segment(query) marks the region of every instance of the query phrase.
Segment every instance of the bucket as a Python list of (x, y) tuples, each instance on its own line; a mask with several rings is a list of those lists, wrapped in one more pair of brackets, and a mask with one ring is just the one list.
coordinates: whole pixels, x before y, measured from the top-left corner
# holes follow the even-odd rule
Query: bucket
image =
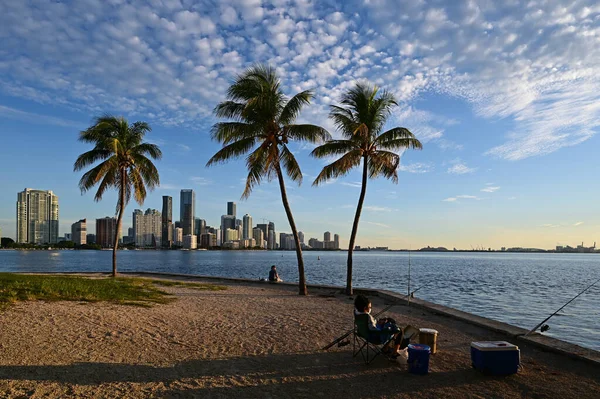
[(411, 373), (424, 375), (428, 374), (429, 369), (430, 347), (426, 345), (420, 344), (410, 344), (408, 347), (408, 371)]
[(431, 349), (431, 354), (435, 354), (437, 351), (437, 341), (438, 331), (433, 329), (425, 328), (421, 328), (419, 332), (419, 343), (429, 346)]

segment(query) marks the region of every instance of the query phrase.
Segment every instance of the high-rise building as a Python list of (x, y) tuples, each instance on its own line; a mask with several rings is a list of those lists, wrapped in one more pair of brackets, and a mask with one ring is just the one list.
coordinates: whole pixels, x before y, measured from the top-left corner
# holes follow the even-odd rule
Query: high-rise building
[(201, 235), (200, 246), (202, 248), (211, 248), (215, 246), (217, 246), (217, 238), (215, 234), (213, 233), (206, 233)]
[(204, 219), (196, 218), (195, 221), (195, 235), (197, 235), (199, 237), (206, 232), (206, 222)]
[(220, 225), (221, 231), (221, 242), (226, 242), (225, 237), (225, 233), (227, 229), (236, 229), (236, 221), (235, 216), (231, 215), (222, 215), (221, 218), (221, 227)]
[(234, 229), (226, 229), (224, 232), (224, 241), (225, 243), (228, 242), (239, 240), (239, 238), (238, 231)]
[(243, 218), (243, 230), (242, 239), (246, 240), (249, 239), (253, 238), (252, 227), (252, 218), (249, 214), (245, 214)]
[(96, 244), (96, 235), (94, 234), (87, 234), (86, 239), (86, 243), (89, 244)]
[(24, 191), (18, 193), (16, 206), (17, 216), (16, 243), (50, 244), (58, 243), (59, 227), (59, 214), (58, 197), (51, 191), (35, 190), (26, 188)]
[(304, 243), (304, 233), (301, 231), (298, 232), (298, 233), (300, 244), (303, 245)]
[(227, 215), (230, 215), (234, 217), (235, 219), (236, 215), (236, 203), (234, 202), (228, 202), (227, 205)]
[(324, 247), (324, 242), (317, 240), (319, 239), (314, 238), (310, 238), (308, 242), (308, 244), (311, 248), (316, 249), (323, 249)]
[(327, 230), (324, 234), (324, 240), (322, 241), (327, 242), (331, 241), (331, 233), (328, 231)]
[(257, 224), (257, 228), (259, 228), (263, 231), (263, 235), (264, 239), (267, 239), (268, 235), (268, 225), (266, 224)]
[(252, 230), (253, 232), (253, 237), (256, 243), (256, 246), (263, 248), (264, 238), (263, 230), (260, 228), (257, 227)]
[(340, 238), (338, 234), (334, 234), (334, 249), (340, 249), (340, 242), (339, 240)]
[(170, 248), (173, 244), (172, 203), (172, 196), (163, 196), (162, 212), (161, 233), (161, 243), (162, 247), (166, 248)]
[(145, 213), (138, 209), (134, 210), (133, 215), (133, 224), (135, 239), (135, 245), (138, 247), (153, 247), (155, 248), (161, 244), (162, 220), (161, 213), (157, 210), (148, 208)]
[(195, 219), (195, 192), (191, 189), (182, 189), (180, 195), (180, 220), (184, 235), (192, 235), (195, 231), (194, 227)]
[(183, 246), (183, 237), (184, 237), (183, 233), (183, 229), (179, 227), (177, 227), (176, 229), (175, 227), (174, 237), (175, 245), (180, 247)]
[(296, 247), (293, 234), (281, 233), (280, 232), (279, 248), (285, 250), (292, 250), (296, 248)]
[(275, 226), (273, 222), (269, 222), (268, 226), (267, 243), (267, 248), (271, 250), (276, 248), (276, 239)]
[(192, 250), (197, 249), (197, 239), (196, 235), (187, 235), (183, 237), (183, 248), (185, 249)]
[(87, 243), (87, 226), (86, 219), (82, 219), (75, 223), (71, 225), (71, 240), (77, 245), (83, 245)]
[(107, 217), (100, 219), (96, 219), (96, 243), (100, 245), (101, 247), (106, 248), (114, 247), (116, 230), (116, 218)]

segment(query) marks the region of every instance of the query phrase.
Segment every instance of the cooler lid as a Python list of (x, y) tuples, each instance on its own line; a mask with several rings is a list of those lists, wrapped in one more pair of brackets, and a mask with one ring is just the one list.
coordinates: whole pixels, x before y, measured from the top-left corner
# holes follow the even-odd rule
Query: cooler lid
[(517, 346), (505, 341), (481, 341), (479, 342), (472, 342), (471, 347), (475, 348), (481, 351), (511, 351), (518, 350)]
[(420, 332), (423, 333), (425, 333), (437, 335), (438, 333), (438, 331), (434, 329), (428, 328), (420, 328)]

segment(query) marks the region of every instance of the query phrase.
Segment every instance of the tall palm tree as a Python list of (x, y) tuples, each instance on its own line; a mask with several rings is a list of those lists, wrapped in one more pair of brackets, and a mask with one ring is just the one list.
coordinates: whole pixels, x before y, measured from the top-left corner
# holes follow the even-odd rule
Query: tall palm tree
[(385, 124), (393, 108), (397, 103), (393, 95), (386, 91), (379, 92), (378, 87), (363, 83), (359, 83), (342, 95), (340, 106), (332, 105), (330, 109), (330, 117), (344, 138), (340, 140), (332, 140), (314, 149), (311, 154), (317, 158), (336, 156), (342, 156), (332, 163), (324, 167), (313, 183), (315, 186), (332, 178), (343, 176), (362, 163), (363, 168), (361, 190), (352, 228), (349, 245), (347, 263), (347, 278), (346, 293), (352, 296), (352, 256), (360, 217), (366, 192), (368, 179), (383, 176), (397, 183), (398, 179), (397, 171), (401, 156), (396, 152), (407, 148), (421, 149), (422, 145), (408, 129), (401, 127), (396, 127), (382, 133)]
[(282, 171), (282, 166), (291, 180), (300, 184), (302, 180), (302, 174), (298, 163), (287, 145), (290, 140), (307, 141), (311, 143), (320, 143), (330, 138), (329, 133), (323, 128), (308, 124), (293, 124), (303, 106), (309, 104), (314, 92), (309, 90), (301, 92), (288, 99), (282, 92), (280, 80), (272, 66), (255, 65), (246, 70), (243, 74), (239, 75), (227, 91), (227, 99), (216, 106), (214, 112), (216, 116), (230, 121), (216, 123), (212, 128), (212, 138), (224, 146), (208, 161), (207, 166), (225, 162), (231, 159), (245, 156), (248, 173), (242, 199), (248, 198), (254, 186), (258, 185), (264, 177), (268, 179), (277, 178), (286, 215), (293, 233), (298, 264), (299, 280), (299, 295), (307, 295), (307, 292), (301, 246), (296, 226), (289, 203)]
[(125, 118), (108, 115), (95, 118), (93, 125), (84, 131), (80, 132), (79, 140), (86, 143), (93, 143), (95, 148), (80, 155), (74, 165), (74, 171), (79, 171), (101, 160), (101, 162), (82, 175), (79, 185), (82, 194), (99, 184), (94, 200), (100, 201), (107, 188), (116, 188), (118, 192), (118, 199), (116, 208), (118, 216), (115, 234), (112, 262), (113, 264), (112, 275), (116, 277), (117, 271), (116, 253), (121, 230), (123, 214), (132, 194), (137, 202), (142, 206), (147, 194), (147, 189), (152, 190), (160, 184), (159, 174), (151, 159), (159, 160), (163, 155), (157, 145), (148, 143), (142, 141), (146, 133), (152, 130), (146, 122), (136, 122), (130, 125)]

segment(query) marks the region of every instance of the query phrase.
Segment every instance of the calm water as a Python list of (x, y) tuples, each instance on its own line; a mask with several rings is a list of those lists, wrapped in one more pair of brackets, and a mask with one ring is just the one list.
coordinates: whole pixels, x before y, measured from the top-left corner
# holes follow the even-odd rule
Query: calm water
[[(489, 254), (453, 253), (435, 254), (411, 253), (412, 290), (431, 281), (430, 285), (418, 291), (417, 297), (475, 314), (530, 329), (556, 310), (600, 276), (600, 255), (588, 254)], [(297, 281), (297, 269), (294, 252), (239, 251), (119, 251), (119, 271), (151, 271), (248, 278), (266, 277), (271, 264), (276, 264), (284, 281)], [(111, 251), (0, 251), (0, 271), (29, 272), (92, 271), (111, 271)], [(545, 334), (600, 351), (600, 283), (593, 287), (548, 322), (551, 329)], [(354, 269), (354, 286), (386, 289), (403, 293), (407, 292), (408, 253), (360, 252), (355, 254)], [(306, 275), (309, 283), (345, 286), (346, 252), (305, 252)]]

